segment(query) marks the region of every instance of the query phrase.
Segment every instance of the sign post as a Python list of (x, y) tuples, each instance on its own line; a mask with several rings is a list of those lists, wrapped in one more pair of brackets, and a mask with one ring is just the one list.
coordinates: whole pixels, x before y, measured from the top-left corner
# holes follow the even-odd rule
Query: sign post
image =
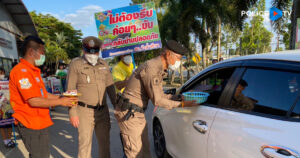
[(95, 17), (98, 35), (99, 39), (103, 41), (102, 49), (102, 58), (117, 56), (128, 54), (132, 54), (134, 60), (133, 53), (141, 52), (149, 50), (161, 48), (162, 47), (156, 13), (155, 6), (156, 5), (152, 2), (146, 3), (115, 9), (97, 13), (95, 13)]

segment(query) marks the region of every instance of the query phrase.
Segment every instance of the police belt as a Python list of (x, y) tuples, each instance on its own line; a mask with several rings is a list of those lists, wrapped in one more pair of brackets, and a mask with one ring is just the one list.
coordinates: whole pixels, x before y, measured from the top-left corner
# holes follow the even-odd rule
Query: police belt
[(121, 111), (125, 111), (128, 110), (127, 114), (124, 117), (125, 120), (128, 120), (131, 116), (134, 117), (134, 113), (137, 112), (144, 113), (146, 109), (146, 108), (144, 109), (135, 104), (129, 102), (129, 99), (128, 99), (121, 95), (123, 94), (118, 94), (117, 105), (118, 103), (118, 105), (121, 109)]
[(78, 104), (80, 106), (90, 108), (96, 110), (101, 110), (105, 107), (103, 106), (102, 106), (98, 103), (96, 106), (90, 105), (84, 103), (79, 101)]
[(130, 117), (134, 117), (134, 113), (137, 112), (144, 113), (146, 109), (144, 109), (132, 103), (128, 102), (123, 102), (123, 104), (121, 106), (121, 110), (124, 111), (128, 110), (128, 111), (124, 117), (125, 120), (129, 120)]
[(132, 111), (137, 112), (143, 113), (146, 111), (144, 109), (140, 107), (135, 104), (128, 102), (129, 103), (124, 102), (121, 106), (122, 107), (120, 107), (122, 111), (130, 110), (134, 110)]

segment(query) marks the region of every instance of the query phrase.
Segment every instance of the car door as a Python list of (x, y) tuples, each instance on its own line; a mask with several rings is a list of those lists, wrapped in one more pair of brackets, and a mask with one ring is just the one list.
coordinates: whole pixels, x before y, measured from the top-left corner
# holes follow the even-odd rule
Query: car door
[(245, 157), (249, 158), (272, 157), (276, 158), (283, 157), (295, 157), (299, 156), (300, 146), (300, 139), (299, 134), (300, 128), (299, 117), (300, 105), (299, 101), (300, 87), (300, 73), (296, 71), (276, 69), (248, 67), (242, 75), (241, 79), (236, 82), (232, 92), (227, 95), (229, 102), (219, 107), (220, 109), (217, 113), (213, 124), (211, 128), (210, 135), (208, 141), (208, 158), (241, 158)]
[(195, 79), (196, 80), (189, 84), (184, 88), (182, 89), (181, 93), (189, 91), (199, 91), (211, 93), (206, 103), (198, 107), (187, 107), (183, 108), (181, 107), (173, 109), (171, 111), (164, 113), (163, 119), (161, 120), (164, 125), (164, 129), (165, 137), (167, 144), (167, 149), (169, 153), (174, 157), (205, 158), (207, 157), (207, 142), (210, 128), (213, 123), (214, 118), (218, 109), (214, 107), (219, 102), (224, 88), (234, 73), (235, 68), (223, 68), (208, 72)]

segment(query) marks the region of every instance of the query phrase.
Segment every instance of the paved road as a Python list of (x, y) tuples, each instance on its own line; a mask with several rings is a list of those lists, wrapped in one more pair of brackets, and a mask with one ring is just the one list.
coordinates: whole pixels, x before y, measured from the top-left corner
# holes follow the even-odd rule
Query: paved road
[[(54, 124), (50, 129), (51, 149), (51, 157), (56, 158), (63, 158), (76, 157), (78, 152), (77, 146), (78, 142), (77, 134), (77, 130), (70, 125), (68, 117), (67, 109), (63, 107), (56, 107), (56, 110), (52, 112)], [(119, 136), (119, 128), (113, 114), (113, 109), (111, 104), (109, 104), (110, 109), (111, 125), (111, 134), (110, 138), (111, 142), (111, 158), (122, 158), (123, 153)], [(1, 142), (0, 147), (0, 158), (4, 157), (9, 158), (17, 158), (28, 157), (28, 153), (19, 137), (17, 141), (19, 143), (18, 147), (13, 149), (6, 149)], [(154, 106), (150, 103), (147, 110), (146, 114), (146, 118), (149, 123), (148, 125), (149, 133), (149, 141), (150, 139), (152, 157), (156, 158), (153, 145), (152, 130), (152, 126), (151, 117)], [(92, 158), (98, 158), (97, 143), (95, 133), (93, 137)], [(2, 139), (0, 138), (0, 139), (2, 143)]]

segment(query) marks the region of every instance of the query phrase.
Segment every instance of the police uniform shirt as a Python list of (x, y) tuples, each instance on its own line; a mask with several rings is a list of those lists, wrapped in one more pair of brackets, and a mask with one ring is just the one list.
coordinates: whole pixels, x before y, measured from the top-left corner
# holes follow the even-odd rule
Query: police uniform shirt
[(168, 95), (164, 94), (163, 89), (163, 77), (165, 74), (162, 63), (161, 56), (160, 56), (146, 62), (142, 65), (134, 72), (130, 78), (129, 82), (123, 93), (125, 98), (128, 98), (130, 102), (139, 106), (143, 108), (147, 108), (148, 100), (151, 99), (152, 103), (156, 106), (165, 107), (163, 108), (171, 109), (175, 107), (181, 106), (181, 102), (171, 100), (172, 96), (173, 95)]
[(246, 110), (252, 110), (254, 108), (254, 104), (255, 102), (250, 99), (242, 94), (241, 92), (238, 96), (234, 97), (233, 98), (231, 104), (232, 107), (234, 108)]
[[(89, 105), (94, 105), (95, 107), (98, 103), (103, 106), (107, 106), (106, 97), (106, 93), (107, 91), (113, 105), (114, 105), (116, 93), (115, 92), (113, 79), (108, 65), (105, 61), (99, 58), (98, 63), (94, 66), (90, 65), (82, 56), (77, 58), (73, 59), (69, 67), (68, 77), (68, 81), (67, 90), (76, 90), (82, 95), (78, 97), (79, 101)], [(69, 112), (71, 117), (73, 116), (77, 116), (77, 107), (72, 107)]]

